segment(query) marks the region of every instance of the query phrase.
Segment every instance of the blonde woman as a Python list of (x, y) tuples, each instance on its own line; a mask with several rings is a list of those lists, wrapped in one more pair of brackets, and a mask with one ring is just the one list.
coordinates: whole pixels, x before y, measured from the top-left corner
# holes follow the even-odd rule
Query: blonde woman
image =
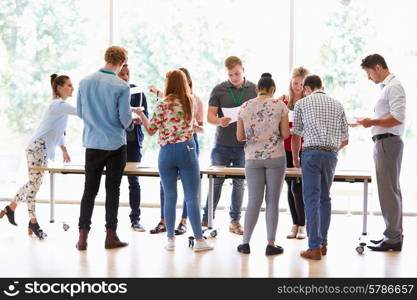
[[(299, 239), (303, 239), (306, 237), (304, 203), (302, 193), (302, 185), (301, 180), (286, 179), (288, 190), (288, 202), (293, 222), (293, 225), (290, 232), (286, 237), (290, 239), (296, 238)], [(296, 102), (304, 97), (303, 92), (303, 79), (310, 73), (305, 67), (298, 67), (293, 70), (289, 87), (289, 94), (281, 96), (279, 99), (285, 102), (290, 112), (289, 125), (291, 129), (293, 125), (291, 117)], [(284, 142), (285, 150), (287, 161), (287, 167), (291, 168), (294, 167), (291, 149), (291, 144), (292, 134)]]

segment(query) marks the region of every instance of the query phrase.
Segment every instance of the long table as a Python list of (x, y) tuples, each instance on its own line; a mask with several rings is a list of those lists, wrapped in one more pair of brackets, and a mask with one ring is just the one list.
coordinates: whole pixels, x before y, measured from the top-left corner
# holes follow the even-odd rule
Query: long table
[[(356, 170), (336, 170), (334, 180), (336, 182), (346, 182), (350, 183), (359, 182), (363, 182), (363, 219), (362, 234), (363, 236), (367, 235), (367, 226), (368, 204), (368, 185), (371, 181), (371, 175), (370, 171)], [(239, 178), (244, 179), (245, 175), (244, 168), (223, 167), (217, 166), (213, 166), (206, 169), (201, 170), (201, 173), (207, 175), (209, 180), (209, 191), (208, 195), (209, 199), (208, 204), (208, 227), (212, 229), (213, 213), (213, 200), (214, 178)], [(295, 168), (286, 168), (285, 179), (290, 179), (299, 180), (301, 177), (301, 169)]]
[[(237, 168), (217, 166), (213, 166), (200, 170), (200, 178), (206, 175), (209, 181), (208, 204), (208, 228), (213, 228), (213, 200), (214, 178), (239, 178), (244, 179), (245, 175), (244, 168)], [(371, 175), (370, 171), (354, 170), (336, 170), (334, 181), (337, 182), (345, 182), (352, 183), (359, 182), (363, 183), (363, 215), (362, 236), (367, 235), (368, 196), (368, 185), (371, 181)], [(50, 222), (54, 222), (55, 214), (55, 183), (54, 178), (55, 174), (85, 174), (84, 166), (80, 165), (69, 165), (61, 167), (32, 167), (36, 170), (49, 172), (50, 176)], [(127, 163), (123, 173), (123, 175), (132, 175), (152, 177), (159, 177), (159, 172), (157, 168), (144, 166), (137, 163)], [(301, 170), (296, 168), (286, 168), (285, 178), (290, 179), (299, 180), (301, 176)], [(105, 175), (105, 169), (103, 173)]]

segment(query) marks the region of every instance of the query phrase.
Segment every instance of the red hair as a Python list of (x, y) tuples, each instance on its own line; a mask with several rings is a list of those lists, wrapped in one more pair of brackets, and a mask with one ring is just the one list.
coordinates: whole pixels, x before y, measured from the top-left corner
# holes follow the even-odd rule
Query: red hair
[(179, 99), (183, 107), (184, 112), (186, 120), (191, 121), (193, 114), (193, 101), (190, 88), (185, 74), (180, 70), (174, 70), (167, 73), (166, 78), (165, 94), (167, 98), (171, 100), (175, 99)]

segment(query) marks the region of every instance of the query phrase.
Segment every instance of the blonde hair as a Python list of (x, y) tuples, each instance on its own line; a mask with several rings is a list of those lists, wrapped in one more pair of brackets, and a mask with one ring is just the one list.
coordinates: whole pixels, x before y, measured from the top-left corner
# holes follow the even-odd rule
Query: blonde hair
[(236, 65), (239, 65), (243, 67), (243, 65), (241, 59), (236, 56), (231, 56), (227, 58), (226, 57), (225, 63), (225, 67), (229, 70), (233, 69)]
[(191, 121), (193, 117), (193, 99), (191, 93), (190, 87), (188, 83), (187, 78), (184, 72), (180, 70), (173, 70), (168, 72), (166, 76), (166, 81), (165, 92), (166, 98), (171, 100), (176, 99), (180, 100), (184, 111), (184, 116), (186, 121)]
[(105, 62), (114, 65), (118, 65), (118, 64), (126, 62), (128, 57), (128, 52), (125, 48), (118, 46), (111, 46), (107, 48), (107, 49), (104, 56)]
[(309, 70), (302, 66), (296, 68), (294, 68), (292, 72), (290, 84), (289, 82), (289, 100), (287, 106), (289, 108), (291, 108), (294, 104), (294, 100), (295, 96), (293, 91), (292, 88), (292, 80), (296, 77), (305, 77), (310, 73)]

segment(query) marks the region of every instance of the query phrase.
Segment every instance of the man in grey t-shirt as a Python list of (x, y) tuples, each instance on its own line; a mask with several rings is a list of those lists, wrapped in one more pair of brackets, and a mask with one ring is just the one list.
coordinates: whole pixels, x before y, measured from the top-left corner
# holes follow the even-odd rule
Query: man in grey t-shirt
[[(225, 61), (225, 65), (229, 79), (217, 85), (213, 90), (210, 96), (209, 102), (208, 115), (207, 119), (209, 123), (217, 126), (215, 144), (211, 154), (211, 164), (229, 167), (244, 167), (245, 162), (244, 153), (244, 142), (237, 142), (236, 131), (236, 122), (225, 116), (224, 109), (238, 107), (248, 100), (256, 97), (256, 85), (245, 79), (242, 62), (237, 56), (230, 56)], [(243, 231), (240, 222), (242, 205), (244, 190), (244, 179), (233, 179), (233, 187), (230, 210), (231, 223), (229, 229), (231, 232), (242, 235)], [(220, 198), (224, 178), (214, 178), (213, 203), (213, 210), (215, 211)], [(208, 201), (205, 206), (202, 222), (203, 226), (207, 226), (208, 218)]]

